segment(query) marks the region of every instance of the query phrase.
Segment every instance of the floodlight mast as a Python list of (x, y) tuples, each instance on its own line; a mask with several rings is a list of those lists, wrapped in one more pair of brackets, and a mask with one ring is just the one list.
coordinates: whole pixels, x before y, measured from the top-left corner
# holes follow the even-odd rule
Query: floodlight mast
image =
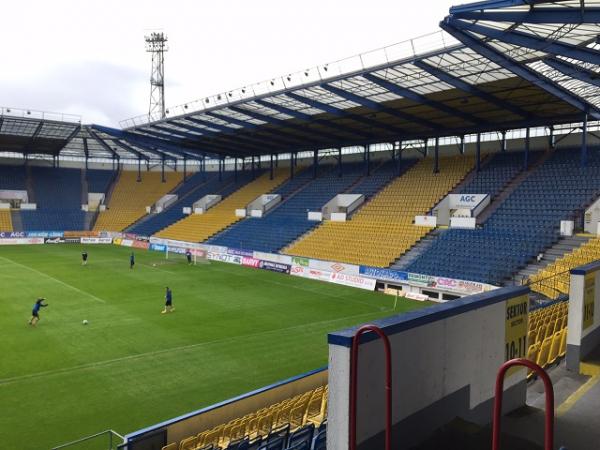
[(150, 82), (151, 86), (149, 112), (149, 117), (150, 121), (160, 119), (164, 119), (166, 116), (164, 92), (164, 52), (168, 51), (167, 42), (167, 36), (161, 32), (153, 32), (149, 35), (145, 36), (146, 47), (146, 51), (152, 54), (152, 66)]

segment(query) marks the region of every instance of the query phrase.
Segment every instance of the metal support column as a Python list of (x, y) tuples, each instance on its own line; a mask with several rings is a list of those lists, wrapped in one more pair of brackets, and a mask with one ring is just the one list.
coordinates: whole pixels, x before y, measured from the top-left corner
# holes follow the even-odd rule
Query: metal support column
[(371, 145), (367, 144), (365, 146), (365, 172), (367, 176), (370, 176), (370, 146)]
[(238, 171), (237, 167), (238, 163), (237, 161), (237, 157), (235, 158), (234, 159), (234, 182), (237, 182), (238, 178)]
[(223, 176), (222, 163), (222, 159), (221, 157), (218, 161), (218, 177), (219, 181), (222, 181)]
[(141, 176), (141, 158), (138, 158), (138, 169), (137, 182), (141, 182), (142, 181)]
[(164, 184), (166, 182), (165, 175), (165, 159), (164, 155), (162, 159), (161, 170), (161, 180)]
[(342, 160), (342, 149), (340, 146), (338, 149), (338, 177), (342, 177), (343, 173)]
[(183, 159), (183, 177), (184, 183), (187, 179), (187, 160), (185, 156)]
[(551, 126), (549, 128), (550, 133), (549, 134), (549, 147), (550, 149), (554, 149), (555, 147), (555, 141), (554, 128), (555, 127)]
[(273, 166), (274, 168), (273, 161), (273, 154), (271, 154), (270, 157), (270, 180), (273, 180)]
[(588, 120), (588, 115), (586, 111), (583, 118), (582, 134), (581, 149), (581, 163), (582, 167), (586, 167), (588, 162), (587, 136)]
[(400, 176), (402, 171), (402, 141), (399, 141), (398, 146), (397, 166), (397, 175)]
[(530, 140), (530, 129), (528, 126), (526, 129), (525, 149), (524, 170), (528, 170), (529, 166), (529, 160)]
[(480, 172), (481, 166), (481, 133), (477, 133), (476, 150), (476, 172)]
[(313, 179), (315, 179), (317, 178), (318, 160), (318, 150), (314, 150), (313, 153)]
[(89, 159), (86, 155), (85, 160), (85, 169), (88, 170), (88, 161)]
[(506, 131), (506, 130), (502, 131), (501, 149), (502, 152), (508, 151), (507, 150)]
[(439, 173), (439, 137), (435, 137), (435, 146), (434, 151), (435, 149), (434, 158), (434, 173)]
[(294, 156), (292, 152), (290, 152), (290, 163), (289, 161), (290, 167), (290, 179), (293, 179), (294, 177), (294, 166), (293, 162), (294, 160)]
[(462, 155), (466, 154), (465, 153), (465, 137), (464, 135), (460, 137), (460, 144), (459, 153)]
[(275, 167), (278, 168), (278, 154), (275, 154)]
[(251, 158), (251, 169), (252, 179), (256, 178), (255, 177), (255, 159), (254, 154)]

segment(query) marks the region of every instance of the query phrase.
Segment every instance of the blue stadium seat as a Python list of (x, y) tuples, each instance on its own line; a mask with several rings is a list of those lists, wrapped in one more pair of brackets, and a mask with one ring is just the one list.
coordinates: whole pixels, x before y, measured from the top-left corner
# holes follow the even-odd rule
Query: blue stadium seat
[(499, 285), (559, 239), (560, 220), (571, 219), (600, 195), (600, 152), (598, 148), (590, 149), (588, 167), (581, 167), (578, 149), (564, 149), (556, 151), (527, 177), (498, 208), (480, 229), (472, 230), (449, 229), (443, 232), (429, 248), (408, 266), (407, 271), (490, 283)]
[(0, 189), (11, 190), (26, 190), (26, 172), (24, 166), (0, 166)]
[(116, 172), (109, 170), (89, 169), (86, 171), (86, 175), (88, 186), (88, 192), (93, 193), (105, 193), (108, 191), (111, 182), (115, 176)]
[(83, 230), (85, 226), (85, 212), (81, 211), (82, 195), (81, 170), (38, 167), (31, 167), (31, 174), (37, 210), (20, 212), (24, 230), (35, 231), (51, 231), (56, 230), (60, 231)]

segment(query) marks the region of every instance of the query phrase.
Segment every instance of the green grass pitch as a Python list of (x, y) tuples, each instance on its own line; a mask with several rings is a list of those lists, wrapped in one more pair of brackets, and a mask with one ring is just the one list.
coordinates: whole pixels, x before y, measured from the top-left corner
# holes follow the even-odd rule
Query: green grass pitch
[[(219, 263), (188, 265), (182, 260), (165, 264), (164, 255), (141, 250), (136, 252), (136, 268), (129, 271), (129, 249), (115, 246), (87, 246), (89, 266), (81, 266), (81, 245), (0, 247), (0, 328), (2, 336), (0, 343), (0, 447), (9, 450), (43, 449), (107, 429), (126, 433), (327, 364), (327, 332), (391, 315), (395, 298), (381, 294), (264, 271)], [(40, 322), (36, 328), (27, 325), (34, 299), (39, 296), (45, 296), (50, 306), (42, 309)], [(161, 315), (166, 285), (172, 288), (175, 313)], [(421, 307), (426, 304), (402, 299), (398, 303), (395, 313)]]

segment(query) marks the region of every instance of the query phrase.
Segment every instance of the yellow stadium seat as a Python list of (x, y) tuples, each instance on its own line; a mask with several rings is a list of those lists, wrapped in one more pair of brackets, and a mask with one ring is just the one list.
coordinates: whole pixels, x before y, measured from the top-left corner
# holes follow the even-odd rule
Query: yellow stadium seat
[(560, 341), (559, 353), (559, 357), (563, 357), (566, 355), (567, 343), (568, 327), (566, 327), (562, 330), (561, 343)]
[(236, 216), (235, 210), (244, 208), (252, 201), (261, 195), (270, 192), (286, 180), (290, 174), (288, 169), (275, 169), (272, 181), (268, 172), (264, 174), (227, 197), (203, 214), (193, 214), (186, 217), (158, 232), (156, 236), (164, 238), (180, 240), (190, 242), (200, 242), (204, 241), (225, 228), (242, 219)]
[(185, 439), (180, 442), (179, 450), (196, 450), (197, 436), (193, 436)]
[(162, 447), (162, 450), (177, 450), (177, 448), (178, 448), (176, 443), (172, 443)]
[(158, 172), (143, 172), (141, 176), (141, 182), (137, 182), (137, 172), (129, 171), (121, 171), (119, 175), (109, 200), (106, 211), (100, 212), (94, 226), (94, 231), (121, 231), (147, 214), (146, 207), (151, 206), (163, 196), (175, 188), (182, 180), (184, 174), (176, 172), (170, 172), (165, 175), (166, 182), (162, 183), (162, 175)]
[(0, 231), (13, 231), (12, 218), (10, 210), (0, 210)]
[(549, 352), (548, 360), (548, 364), (553, 364), (559, 357), (560, 345), (562, 338), (563, 332), (562, 330), (557, 332), (552, 336), (552, 340)]
[(548, 337), (542, 342), (536, 363), (542, 367), (546, 367), (549, 361), (549, 355), (552, 342), (552, 337)]

